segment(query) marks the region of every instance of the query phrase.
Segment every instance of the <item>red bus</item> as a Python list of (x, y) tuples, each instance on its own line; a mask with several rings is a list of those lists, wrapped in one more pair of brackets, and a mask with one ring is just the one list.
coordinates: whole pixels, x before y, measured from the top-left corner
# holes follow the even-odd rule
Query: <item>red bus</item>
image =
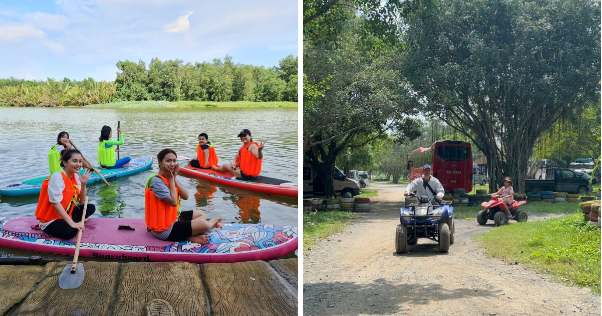
[(466, 142), (460, 141), (445, 140), (435, 142), (428, 148), (421, 147), (412, 151), (410, 160), (407, 167), (410, 171), (410, 181), (422, 176), (422, 166), (426, 164), (431, 164), (432, 175), (440, 181), (446, 191), (453, 192), (454, 189), (460, 188), (464, 188), (467, 193), (472, 190), (473, 162), (472, 157), (471, 144)]

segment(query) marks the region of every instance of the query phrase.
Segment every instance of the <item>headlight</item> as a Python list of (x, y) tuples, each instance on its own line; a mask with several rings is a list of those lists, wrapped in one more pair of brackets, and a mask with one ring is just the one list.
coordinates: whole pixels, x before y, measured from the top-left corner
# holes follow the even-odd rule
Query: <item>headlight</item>
[(428, 207), (416, 207), (415, 215), (418, 216), (426, 216), (427, 214)]
[(431, 216), (436, 217), (440, 217), (443, 211), (444, 210), (440, 209), (436, 211), (431, 214)]

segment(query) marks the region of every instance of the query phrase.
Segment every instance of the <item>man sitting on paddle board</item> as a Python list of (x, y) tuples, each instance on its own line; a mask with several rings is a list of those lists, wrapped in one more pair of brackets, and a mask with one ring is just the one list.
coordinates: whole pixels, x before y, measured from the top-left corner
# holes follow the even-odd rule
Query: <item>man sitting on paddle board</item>
[(190, 160), (190, 165), (196, 168), (207, 169), (220, 170), (219, 166), (217, 166), (218, 160), (219, 160), (214, 147), (212, 143), (209, 139), (207, 133), (201, 133), (198, 137), (197, 155), (197, 159)]
[[(70, 239), (76, 236), (78, 231), (84, 229), (83, 223), (80, 223), (83, 212), (83, 203), (86, 197), (86, 185), (90, 177), (91, 172), (88, 168), (80, 177), (78, 173), (82, 167), (83, 161), (81, 153), (74, 148), (63, 151), (60, 164), (63, 168), (62, 172), (56, 172), (43, 181), (38, 203), (36, 208), (35, 215), (39, 222), (40, 228), (46, 233), (52, 236), (63, 239)], [(95, 212), (95, 205), (88, 203), (85, 217), (87, 218)]]
[(186, 189), (180, 185), (176, 179), (179, 167), (177, 160), (177, 155), (174, 150), (167, 148), (160, 151), (157, 156), (159, 168), (159, 173), (151, 176), (146, 184), (145, 193), (145, 219), (147, 227), (155, 237), (162, 240), (175, 241), (180, 241), (189, 240), (196, 243), (203, 244), (208, 243), (208, 236), (202, 234), (208, 231), (213, 227), (221, 227), (221, 218), (215, 218), (207, 221), (205, 212), (201, 210), (196, 210), (186, 211), (179, 213), (180, 205), (180, 199), (188, 200), (188, 193)]
[(219, 169), (231, 172), (236, 177), (245, 180), (253, 180), (260, 175), (263, 156), (263, 151), (265, 144), (264, 142), (258, 143), (253, 141), (251, 135), (251, 131), (247, 129), (243, 129), (238, 135), (243, 145), (239, 150), (235, 158), (235, 164), (225, 164)]

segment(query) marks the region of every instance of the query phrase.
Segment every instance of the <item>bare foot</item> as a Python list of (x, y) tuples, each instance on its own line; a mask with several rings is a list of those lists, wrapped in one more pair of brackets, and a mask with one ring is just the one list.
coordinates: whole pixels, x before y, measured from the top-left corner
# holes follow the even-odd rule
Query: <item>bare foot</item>
[(209, 222), (212, 226), (213, 227), (221, 228), (222, 226), (221, 221), (223, 220), (220, 218), (216, 218), (209, 220)]
[(208, 235), (196, 235), (188, 238), (189, 241), (200, 244), (206, 244), (209, 242), (209, 238)]

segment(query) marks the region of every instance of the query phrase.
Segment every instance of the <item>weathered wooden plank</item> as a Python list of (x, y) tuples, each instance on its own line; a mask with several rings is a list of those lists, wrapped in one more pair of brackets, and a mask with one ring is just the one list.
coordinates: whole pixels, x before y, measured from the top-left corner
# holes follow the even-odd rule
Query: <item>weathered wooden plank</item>
[(65, 262), (60, 262), (50, 263), (45, 266), (45, 272), (46, 278), (40, 282), (38, 286), (23, 302), (15, 311), (16, 314), (47, 315), (102, 315), (106, 314), (113, 298), (113, 293), (119, 267), (119, 263), (113, 262), (93, 262), (89, 261), (84, 263), (85, 273), (84, 281), (79, 288), (67, 290), (60, 289), (58, 283), (58, 279), (66, 264)]
[(269, 263), (272, 267), (281, 276), (296, 289), (298, 289), (298, 259), (294, 258), (284, 259), (270, 261)]
[(130, 263), (122, 264), (115, 300), (115, 306), (110, 314), (117, 315), (147, 315), (148, 311), (161, 307), (168, 310), (170, 305), (176, 315), (209, 315), (209, 304), (202, 281), (200, 277), (199, 265), (181, 262), (168, 263), (162, 262), (152, 263)]
[(0, 266), (0, 288), (2, 292), (0, 296), (0, 314), (3, 315), (11, 308), (25, 298), (28, 293), (33, 290), (35, 284), (44, 278), (44, 267), (40, 266), (7, 266)]
[(264, 261), (218, 264), (201, 264), (202, 277), (205, 281), (209, 294), (212, 315), (297, 315), (298, 303), (296, 293), (292, 293), (289, 286), (283, 283), (282, 278)]

